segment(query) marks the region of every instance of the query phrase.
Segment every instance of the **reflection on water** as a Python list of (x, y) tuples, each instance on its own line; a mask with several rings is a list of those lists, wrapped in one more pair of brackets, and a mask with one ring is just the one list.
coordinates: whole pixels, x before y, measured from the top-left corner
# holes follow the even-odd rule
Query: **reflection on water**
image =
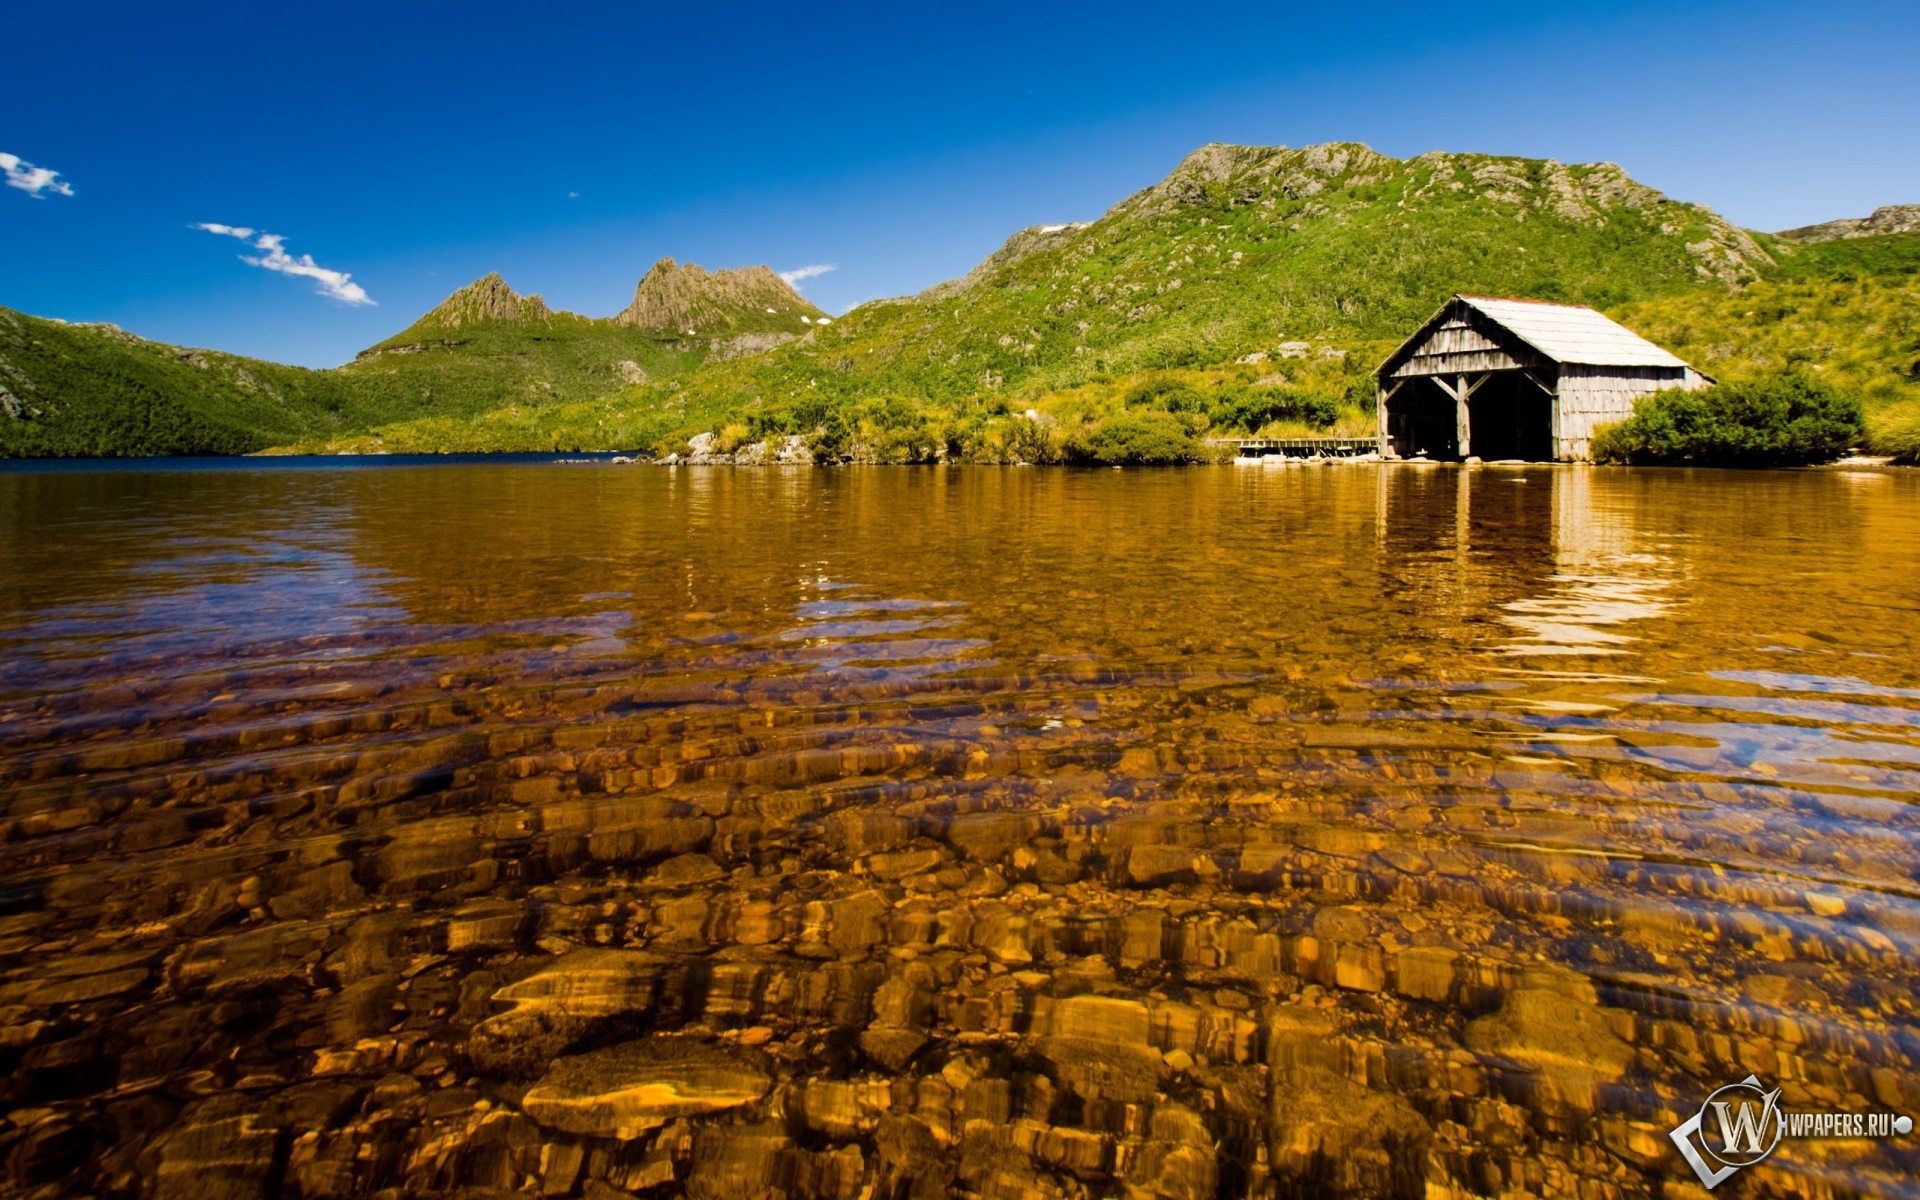
[[(607, 1198), (654, 1189), (700, 1197), (1699, 1195), (1664, 1134), (1716, 1087), (1755, 1072), (1799, 1109), (1920, 1110), (1913, 966), (1920, 930), (1919, 479), (1908, 476), (1337, 467), (1318, 471), (734, 470), (470, 466), (352, 472), (0, 474), (0, 989), (4, 1175), (11, 1193), (302, 1197), (504, 1191)], [(1898, 1140), (1792, 1140), (1735, 1186), (1764, 1195), (1913, 1195), (1914, 1150)]]
[[(1589, 472), (1561, 472), (1552, 478), (1554, 571), (1548, 592), (1504, 603), (1504, 621), (1521, 632), (1506, 648), (1509, 654), (1583, 656), (1624, 654), (1636, 635), (1628, 631), (1634, 621), (1658, 619), (1672, 604), (1674, 558), (1648, 549), (1653, 540), (1633, 527), (1629, 514), (1596, 513)], [(1470, 503), (1470, 495), (1463, 489), (1462, 500)]]

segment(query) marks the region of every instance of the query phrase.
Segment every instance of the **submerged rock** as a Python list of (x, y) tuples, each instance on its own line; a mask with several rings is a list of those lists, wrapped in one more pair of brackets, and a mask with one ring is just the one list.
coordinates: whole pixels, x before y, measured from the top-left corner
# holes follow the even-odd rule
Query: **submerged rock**
[(578, 1135), (631, 1139), (676, 1119), (737, 1107), (763, 1098), (773, 1080), (765, 1057), (753, 1051), (727, 1050), (683, 1038), (648, 1038), (579, 1056), (560, 1058), (522, 1100), (525, 1112), (542, 1126)]
[(1216, 1194), (1219, 1176), (1215, 1139), (1199, 1115), (1182, 1105), (1169, 1103), (1155, 1109), (1147, 1141), (1129, 1173), (1126, 1189), (1128, 1200), (1207, 1200)]
[(524, 1076), (540, 1070), (556, 1055), (607, 1019), (644, 1012), (653, 1002), (660, 969), (659, 959), (645, 952), (618, 950), (582, 950), (559, 956), (535, 973), (494, 993), (493, 1002), (512, 1004), (509, 1010), (480, 1022), (467, 1045), (470, 1058), (484, 1068)]
[(1512, 1059), (1539, 1072), (1543, 1085), (1556, 1098), (1581, 1109), (1593, 1107), (1595, 1083), (1617, 1081), (1633, 1062), (1634, 1051), (1613, 1029), (1603, 1011), (1594, 1004), (1549, 989), (1526, 988), (1508, 992), (1499, 1011), (1469, 1024), (1465, 1040), (1473, 1051)]

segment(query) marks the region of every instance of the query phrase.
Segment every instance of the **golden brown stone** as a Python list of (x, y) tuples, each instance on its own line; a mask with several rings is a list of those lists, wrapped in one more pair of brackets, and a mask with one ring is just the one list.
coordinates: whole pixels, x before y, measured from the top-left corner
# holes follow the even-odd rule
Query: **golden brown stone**
[(526, 1093), (522, 1103), (528, 1115), (551, 1129), (588, 1136), (633, 1139), (676, 1118), (704, 1114), (748, 1104), (764, 1096), (772, 1082), (766, 1063), (752, 1052), (726, 1050), (685, 1039), (643, 1039), (580, 1056), (558, 1058), (544, 1077)]

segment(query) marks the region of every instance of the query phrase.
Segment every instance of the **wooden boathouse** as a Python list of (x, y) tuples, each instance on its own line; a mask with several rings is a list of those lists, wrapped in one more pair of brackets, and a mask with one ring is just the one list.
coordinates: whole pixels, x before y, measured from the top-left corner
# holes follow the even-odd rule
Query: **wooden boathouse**
[(1695, 389), (1713, 382), (1682, 360), (1589, 307), (1540, 301), (1456, 295), (1378, 368), (1379, 453), (1384, 457), (1471, 460), (1584, 461), (1596, 427), (1627, 419), (1639, 397), (1674, 388)]

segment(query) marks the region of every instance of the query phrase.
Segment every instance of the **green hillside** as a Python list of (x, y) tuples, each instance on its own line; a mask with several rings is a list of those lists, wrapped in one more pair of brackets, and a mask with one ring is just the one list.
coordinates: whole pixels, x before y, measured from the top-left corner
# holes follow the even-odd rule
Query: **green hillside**
[(247, 453), (299, 438), (362, 427), (346, 392), (317, 372), (210, 351), (186, 349), (143, 339), (107, 325), (78, 325), (42, 319), (0, 308), (0, 456), (170, 455)]
[(1704, 208), (1672, 201), (1610, 166), (1439, 153), (1398, 161), (1352, 143), (1296, 149), (1210, 146), (1191, 154), (1168, 179), (1121, 202), (1095, 223), (1027, 229), (967, 278), (906, 300), (874, 303), (761, 358), (707, 366), (683, 381), (639, 385), (598, 404), (490, 421), (489, 445), (664, 441), (669, 447), (704, 429), (729, 440), (793, 432), (825, 440), (829, 451), (894, 457), (902, 445), (995, 457), (1031, 409), (1064, 445), (1127, 413), (1171, 411), (1195, 432), (1258, 418), (1275, 428), (1324, 427), (1324, 403), (1344, 406), (1333, 426), (1366, 425), (1366, 373), (1384, 350), (1457, 290), (1610, 304), (1748, 283), (1774, 265), (1761, 243)]
[(1784, 241), (1774, 244), (1780, 264), (1766, 278), (1738, 292), (1699, 293), (1623, 305), (1611, 315), (1716, 377), (1731, 381), (1796, 368), (1808, 369), (1862, 402), (1868, 413), (1870, 447), (1911, 457), (1920, 452), (1920, 234), (1902, 233), (1797, 246)]
[(760, 352), (800, 336), (822, 313), (764, 267), (712, 273), (666, 259), (655, 265), (640, 282), (630, 308), (610, 318), (592, 318), (548, 308), (539, 296), (518, 296), (497, 273), (461, 289), (406, 330), (368, 350), (337, 372), (384, 422), (402, 418), (410, 407), (426, 407), (437, 422), (454, 424), (499, 409), (533, 412), (605, 396), (633, 383), (680, 376), (706, 361)]
[(764, 267), (713, 273), (663, 260), (641, 280), (630, 308), (606, 319), (550, 310), (539, 296), (520, 296), (496, 273), (460, 289), (410, 327), (337, 369), (317, 371), (148, 341), (110, 326), (69, 324), (0, 311), (0, 456), (236, 454), (279, 448), (385, 448), (379, 433), (391, 424), (407, 425), (415, 442), (427, 430), (442, 431), (427, 449), (466, 449), (489, 420), (519, 420), (608, 395), (637, 382), (674, 378), (706, 362), (759, 353), (797, 337), (825, 316)]

